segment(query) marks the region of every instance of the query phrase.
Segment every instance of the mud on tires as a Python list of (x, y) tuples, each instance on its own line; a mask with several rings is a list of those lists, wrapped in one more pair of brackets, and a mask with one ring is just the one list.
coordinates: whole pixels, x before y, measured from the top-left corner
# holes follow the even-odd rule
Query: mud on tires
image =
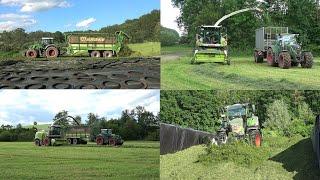
[(38, 52), (36, 50), (32, 49), (28, 50), (27, 50), (26, 54), (25, 54), (27, 58), (37, 58), (38, 56)]
[(280, 68), (285, 69), (289, 69), (291, 66), (291, 57), (289, 53), (287, 52), (281, 52), (279, 55), (279, 57), (278, 64)]
[(48, 47), (45, 52), (45, 56), (48, 58), (54, 58), (58, 57), (59, 53), (59, 51), (56, 47), (50, 46), (52, 47)]
[(275, 56), (271, 48), (269, 48), (267, 52), (267, 60), (268, 64), (274, 67), (277, 67), (278, 65), (279, 64), (275, 61), (275, 57), (273, 56)]
[(312, 68), (313, 64), (313, 56), (311, 52), (306, 52), (302, 54), (302, 58), (301, 65), (302, 68)]

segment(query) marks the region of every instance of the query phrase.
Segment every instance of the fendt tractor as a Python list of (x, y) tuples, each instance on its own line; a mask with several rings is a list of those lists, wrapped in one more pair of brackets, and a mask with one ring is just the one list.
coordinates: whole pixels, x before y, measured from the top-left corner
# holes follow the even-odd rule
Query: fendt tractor
[(255, 111), (255, 106), (248, 103), (244, 104), (236, 104), (227, 106), (223, 108), (221, 115), (222, 120), (221, 121), (221, 128), (218, 130), (217, 135), (214, 140), (218, 145), (227, 143), (229, 138), (234, 138), (239, 140), (243, 139), (258, 147), (262, 146), (261, 145), (262, 139), (258, 116), (254, 115)]
[(319, 169), (320, 167), (320, 116), (319, 114), (316, 118), (315, 124), (312, 130), (311, 137), (312, 142), (314, 151), (316, 155), (317, 160), (316, 161)]
[(313, 64), (313, 56), (311, 52), (302, 49), (302, 46), (297, 42), (297, 38), (298, 34), (290, 34), (288, 31), (288, 27), (263, 27), (256, 30), (256, 35), (254, 55), (254, 61), (257, 63), (262, 63), (265, 57), (269, 65), (286, 69), (290, 68), (292, 66), (298, 66), (300, 63), (302, 68), (312, 68)]
[(43, 130), (41, 131), (36, 132), (34, 140), (35, 141), (35, 145), (40, 146), (59, 145), (67, 143), (71, 145), (82, 144), (87, 144), (89, 137), (90, 133), (90, 129), (87, 126), (81, 125), (71, 116), (67, 116), (70, 118), (76, 123), (76, 125), (72, 125), (69, 127), (63, 127), (59, 125), (57, 125), (57, 121), (53, 122), (53, 124), (49, 127), (49, 131), (47, 132)]
[(123, 140), (119, 135), (112, 134), (112, 130), (110, 129), (101, 129), (101, 133), (96, 137), (96, 141), (97, 145), (110, 145), (115, 146), (122, 145), (124, 141)]
[(228, 18), (237, 14), (249, 11), (255, 11), (262, 12), (262, 10), (258, 8), (247, 8), (245, 9), (239, 10), (224, 16), (220, 19), (213, 25), (205, 25), (198, 27), (196, 38), (196, 44), (195, 48), (194, 55), (191, 61), (192, 64), (199, 62), (206, 62), (225, 63), (229, 65), (231, 64), (231, 60), (228, 56), (228, 45), (227, 30), (219, 24)]
[(129, 40), (129, 36), (125, 33), (121, 31), (119, 31), (114, 34), (116, 35), (111, 35), (103, 33), (66, 33), (65, 38), (67, 43), (66, 47), (61, 47), (54, 43), (54, 38), (47, 37), (43, 37), (40, 43), (36, 43), (30, 46), (24, 53), (25, 56), (29, 58), (36, 58), (40, 57), (51, 58), (56, 58), (63, 55), (74, 56), (81, 56), (100, 57), (109, 58), (115, 56), (117, 56), (120, 51), (123, 47)]

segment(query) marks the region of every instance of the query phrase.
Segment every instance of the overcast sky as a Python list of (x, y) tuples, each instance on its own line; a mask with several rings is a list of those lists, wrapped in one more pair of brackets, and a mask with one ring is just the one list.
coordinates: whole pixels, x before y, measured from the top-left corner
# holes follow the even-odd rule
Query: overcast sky
[(173, 29), (175, 29), (181, 36), (182, 34), (182, 30), (180, 30), (176, 21), (177, 17), (179, 17), (180, 13), (180, 10), (177, 8), (173, 7), (171, 0), (161, 0), (161, 25), (168, 28)]
[(159, 90), (78, 90), (3, 90), (0, 93), (0, 124), (8, 124), (15, 125), (19, 123), (23, 125), (31, 125), (35, 120), (40, 124), (44, 124), (51, 123), (53, 118), (56, 113), (62, 110), (67, 110), (71, 116), (81, 115), (83, 123), (87, 119), (87, 114), (91, 112), (108, 118), (108, 119), (120, 117), (122, 111), (126, 109), (133, 109), (137, 106), (144, 106), (147, 110), (152, 112), (156, 115), (160, 110), (160, 94)]
[(19, 27), (26, 29), (28, 31), (34, 31), (39, 30), (55, 32), (53, 31), (60, 31), (85, 30), (88, 29), (97, 30), (103, 27), (110, 25), (123, 23), (128, 19), (135, 19), (155, 9), (160, 9), (160, 0), (84, 0), (0, 0), (0, 32), (4, 30), (9, 31)]

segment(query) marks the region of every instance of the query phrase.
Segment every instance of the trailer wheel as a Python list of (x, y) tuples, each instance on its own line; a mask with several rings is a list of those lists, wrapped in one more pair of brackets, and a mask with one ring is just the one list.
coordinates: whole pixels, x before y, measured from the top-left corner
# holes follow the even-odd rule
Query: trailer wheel
[(31, 58), (37, 58), (38, 56), (38, 52), (36, 50), (32, 49), (31, 50), (27, 50), (26, 55), (26, 57)]
[(46, 57), (49, 58), (54, 58), (58, 57), (59, 53), (58, 49), (56, 47), (50, 46), (52, 47), (48, 47), (45, 52)]
[(303, 61), (301, 63), (302, 68), (312, 68), (313, 64), (313, 56), (311, 52), (306, 52), (302, 54), (303, 58)]
[(73, 142), (73, 146), (74, 145), (78, 144), (78, 142), (77, 138), (74, 138), (72, 142)]
[(92, 57), (98, 58), (101, 57), (101, 53), (98, 51), (92, 51), (90, 55)]
[(103, 137), (100, 136), (96, 138), (96, 141), (97, 145), (103, 145), (104, 143)]
[(279, 67), (285, 69), (289, 69), (291, 66), (291, 57), (289, 53), (287, 52), (283, 52), (279, 54), (279, 59), (278, 61)]
[(35, 140), (35, 145), (37, 146), (41, 146), (40, 140), (38, 139)]
[(113, 56), (113, 52), (111, 51), (103, 51), (103, 57), (106, 58), (111, 58)]
[(68, 144), (71, 145), (72, 143), (72, 139), (68, 138), (70, 139), (67, 139)]

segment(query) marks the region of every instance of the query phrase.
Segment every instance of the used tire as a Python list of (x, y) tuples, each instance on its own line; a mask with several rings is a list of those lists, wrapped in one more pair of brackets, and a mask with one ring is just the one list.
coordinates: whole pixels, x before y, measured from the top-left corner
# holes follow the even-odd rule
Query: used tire
[(97, 145), (103, 145), (104, 143), (103, 137), (100, 136), (96, 138), (96, 141)]
[(289, 53), (287, 52), (281, 52), (279, 55), (279, 57), (278, 64), (280, 68), (285, 69), (289, 69), (291, 66), (291, 57)]
[(98, 58), (101, 57), (101, 53), (98, 51), (92, 51), (90, 55), (92, 57)]
[(38, 52), (36, 50), (32, 49), (31, 50), (27, 50), (26, 55), (26, 57), (31, 58), (37, 58), (38, 56)]
[(54, 58), (58, 57), (59, 53), (59, 51), (56, 47), (50, 46), (52, 47), (48, 47), (45, 52), (45, 56), (48, 58)]
[(278, 65), (278, 64), (275, 60), (274, 54), (271, 48), (269, 48), (267, 52), (267, 60), (268, 64), (274, 67), (277, 67)]
[(313, 56), (311, 52), (306, 52), (302, 54), (303, 58), (303, 59), (301, 63), (302, 68), (312, 68), (313, 64)]
[(104, 51), (103, 53), (103, 57), (106, 58), (111, 58), (113, 56), (113, 52), (111, 51)]

